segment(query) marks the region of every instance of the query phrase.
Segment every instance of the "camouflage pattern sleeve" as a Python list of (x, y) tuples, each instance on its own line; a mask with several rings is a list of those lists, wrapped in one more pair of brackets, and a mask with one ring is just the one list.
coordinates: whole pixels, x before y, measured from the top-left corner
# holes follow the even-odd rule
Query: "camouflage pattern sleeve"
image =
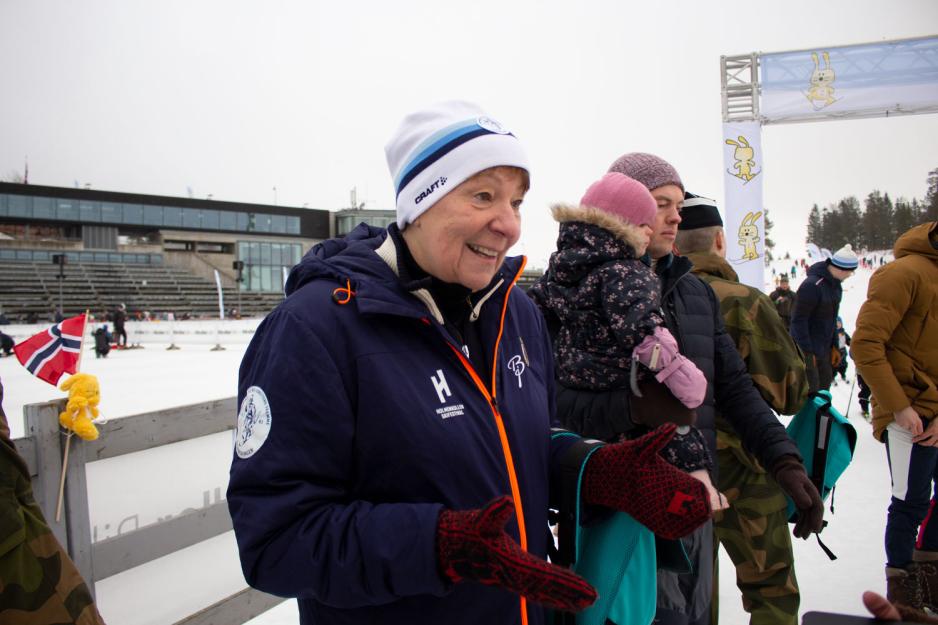
[[(99, 614), (89, 591), (73, 563), (52, 533), (34, 497), (27, 465), (15, 450), (6, 418), (0, 405), (0, 623), (83, 625), (103, 625), (104, 621)], [(0, 386), (0, 402), (2, 402), (2, 386)]]
[(767, 296), (754, 288), (720, 279), (711, 279), (710, 283), (721, 303), (721, 309), (727, 333), (732, 337), (754, 383), (763, 398), (777, 413), (787, 415), (796, 414), (806, 399), (808, 390), (803, 353), (793, 340), (771, 301)]

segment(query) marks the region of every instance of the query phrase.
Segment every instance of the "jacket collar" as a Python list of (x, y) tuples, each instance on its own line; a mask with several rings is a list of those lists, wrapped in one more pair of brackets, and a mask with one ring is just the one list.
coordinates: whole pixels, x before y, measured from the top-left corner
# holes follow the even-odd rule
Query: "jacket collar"
[(685, 257), (669, 253), (668, 255), (658, 259), (655, 264), (655, 269), (661, 280), (662, 284), (662, 300), (672, 291), (679, 281), (689, 274), (693, 266), (691, 262)]
[(701, 273), (716, 277), (733, 282), (739, 282), (738, 274), (735, 271), (725, 259), (717, 254), (710, 252), (688, 253), (686, 257), (692, 264), (694, 273)]

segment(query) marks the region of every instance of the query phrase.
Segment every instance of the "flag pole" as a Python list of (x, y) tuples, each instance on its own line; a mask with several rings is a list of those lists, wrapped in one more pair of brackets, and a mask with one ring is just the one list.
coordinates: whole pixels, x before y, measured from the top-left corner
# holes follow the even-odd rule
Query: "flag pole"
[[(75, 432), (69, 430), (66, 437), (66, 442), (64, 450), (56, 510), (55, 519), (56, 523), (60, 521), (64, 497), (64, 487), (67, 469), (67, 465), (70, 448), (70, 442)], [(89, 309), (85, 310), (80, 344), (78, 360), (76, 364), (76, 373), (80, 372), (81, 361), (82, 359)]]

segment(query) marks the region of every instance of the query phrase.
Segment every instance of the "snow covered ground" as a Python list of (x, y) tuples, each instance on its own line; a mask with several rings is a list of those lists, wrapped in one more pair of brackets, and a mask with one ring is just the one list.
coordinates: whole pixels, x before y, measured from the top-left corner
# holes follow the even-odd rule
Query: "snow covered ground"
[[(860, 435), (854, 461), (836, 488), (836, 515), (825, 514), (830, 522), (822, 537), (839, 558), (830, 562), (813, 539), (795, 542), (796, 567), (802, 593), (802, 611), (817, 610), (864, 614), (859, 594), (865, 589), (884, 590), (882, 541), (890, 489), (884, 447), (872, 438), (870, 426), (860, 418), (855, 389), (851, 400), (849, 385), (833, 386), (834, 405), (842, 411), (850, 404), (850, 416)], [(256, 320), (176, 324), (175, 342), (183, 349), (167, 352), (168, 333), (155, 334), (158, 323), (139, 330), (145, 349), (113, 351), (107, 359), (96, 359), (89, 345), (83, 359), (82, 370), (99, 376), (104, 416), (114, 418), (235, 395), (238, 366)], [(207, 505), (225, 496), (232, 437), (222, 434), (90, 464), (88, 476), (92, 534), (97, 541), (187, 509)], [(125, 625), (161, 625), (173, 622), (244, 588), (233, 534), (229, 533), (98, 582), (97, 592), (100, 609), (107, 622)], [(23, 435), (22, 405), (63, 397), (63, 393), (27, 374), (14, 358), (1, 358), (0, 373), (5, 392), (4, 405), (15, 437)], [(742, 609), (729, 559), (721, 556), (720, 602), (721, 622), (731, 624), (749, 622)], [(871, 272), (862, 269), (844, 284), (844, 300), (841, 309), (847, 331), (851, 333)], [(296, 624), (298, 617), (295, 601), (288, 601), (251, 621), (252, 625)], [(227, 348), (223, 351), (210, 351), (216, 341)], [(28, 336), (28, 329), (17, 329), (18, 339)]]

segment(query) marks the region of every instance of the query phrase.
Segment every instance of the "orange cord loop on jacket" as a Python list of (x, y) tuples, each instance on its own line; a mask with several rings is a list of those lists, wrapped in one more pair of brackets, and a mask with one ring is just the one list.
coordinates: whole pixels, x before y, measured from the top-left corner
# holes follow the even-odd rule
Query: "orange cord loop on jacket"
[(350, 280), (347, 279), (347, 283), (346, 287), (338, 287), (333, 291), (332, 296), (333, 299), (337, 304), (342, 305), (348, 304), (355, 295), (355, 291), (351, 290)]

